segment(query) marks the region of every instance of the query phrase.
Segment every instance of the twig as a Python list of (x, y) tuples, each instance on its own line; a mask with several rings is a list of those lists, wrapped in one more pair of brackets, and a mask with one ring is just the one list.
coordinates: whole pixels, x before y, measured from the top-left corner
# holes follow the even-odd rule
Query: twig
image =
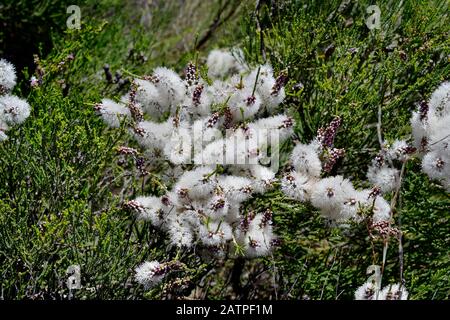
[(302, 268), (301, 268), (300, 272), (296, 278), (294, 282), (291, 286), (289, 290), (283, 295), (283, 299), (287, 299), (289, 295), (292, 291), (297, 283), (300, 277), (301, 276), (304, 269), (308, 262), (307, 257), (305, 260), (305, 263), (302, 264)]
[(392, 197), (390, 208), (391, 206), (391, 214), (390, 218), (392, 219), (393, 215), (393, 211), (396, 205), (398, 196), (399, 196), (399, 193), (401, 186), (403, 178), (406, 168), (406, 162), (408, 161), (404, 161), (402, 165), (401, 170), (399, 175), (399, 179), (393, 198)]
[(257, 0), (255, 8), (255, 17), (257, 29), (260, 35), (260, 50), (264, 63), (266, 60), (266, 55), (264, 39), (263, 32), (261, 27), (260, 18), (259, 12), (261, 7), (261, 0)]
[[(397, 199), (399, 196), (402, 182), (406, 167), (407, 160), (403, 162), (400, 173), (399, 178), (399, 179), (393, 198), (392, 198), (390, 207), (391, 209), (390, 216), (390, 220), (392, 220), (393, 216), (394, 209), (397, 203)], [(400, 271), (401, 282), (401, 286), (403, 283), (403, 249), (401, 241), (401, 230), (400, 229), (399, 246)], [(385, 265), (389, 241), (390, 240), (386, 239), (385, 242), (383, 250), (383, 258), (380, 278), (381, 278), (380, 282), (382, 281)]]
[[(203, 47), (213, 34), (219, 27), (233, 16), (239, 6), (239, 2), (237, 5), (235, 1), (225, 1), (225, 4), (220, 8), (219, 9), (212, 23), (203, 37), (197, 42), (195, 46), (195, 50), (198, 50)], [(220, 19), (221, 15), (225, 10), (232, 2), (233, 6), (232, 8), (228, 13), (222, 20)]]
[(429, 145), (431, 146), (436, 144), (448, 138), (449, 136), (450, 138), (450, 134), (447, 135), (439, 140)]
[(252, 93), (252, 96), (254, 96), (256, 89), (257, 85), (260, 72), (261, 66), (258, 67), (258, 68), (256, 77)]

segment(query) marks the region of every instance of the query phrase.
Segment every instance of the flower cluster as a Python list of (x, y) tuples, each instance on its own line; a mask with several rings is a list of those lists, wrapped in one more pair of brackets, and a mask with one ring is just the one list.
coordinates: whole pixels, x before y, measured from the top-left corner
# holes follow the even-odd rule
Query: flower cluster
[(16, 83), (16, 75), (14, 66), (4, 59), (0, 59), (0, 141), (5, 141), (8, 137), (5, 132), (12, 126), (19, 124), (25, 121), (30, 114), (30, 106), (26, 101), (16, 96), (10, 94), (10, 92), (14, 87)]
[(446, 190), (450, 192), (450, 96), (450, 82), (444, 82), (433, 92), (428, 102), (424, 102), (420, 103), (418, 110), (413, 113), (411, 120), (412, 131), (416, 148), (419, 150), (422, 157), (422, 169), (430, 178), (437, 181), (443, 185)]
[(415, 147), (408, 145), (406, 141), (402, 140), (396, 140), (390, 145), (385, 144), (375, 158), (373, 159), (371, 164), (368, 169), (367, 176), (368, 180), (375, 186), (379, 187), (382, 193), (387, 193), (392, 191), (399, 187), (400, 172), (395, 165), (398, 162), (402, 163), (409, 159), (410, 156), (416, 151)]
[(377, 287), (377, 284), (371, 281), (368, 281), (358, 288), (355, 293), (355, 299), (358, 300), (407, 300), (408, 296), (408, 292), (406, 288), (399, 284), (391, 284), (381, 289)]
[(316, 138), (308, 144), (299, 143), (293, 150), (291, 156), (292, 170), (285, 175), (282, 180), (282, 190), (286, 196), (304, 202), (309, 202), (320, 211), (323, 216), (333, 221), (342, 222), (352, 220), (357, 221), (361, 220), (361, 214), (365, 208), (370, 208), (373, 214), (371, 218), (374, 223), (389, 220), (391, 210), (389, 205), (385, 199), (379, 196), (379, 192), (374, 192), (374, 189), (356, 190), (350, 180), (339, 175), (322, 178), (321, 174), (330, 172), (330, 161), (334, 164), (338, 156), (342, 155), (343, 151), (339, 151), (333, 146), (336, 133), (341, 122), (341, 118), (336, 118), (325, 128), (319, 129)]
[[(280, 143), (289, 138), (293, 132), (293, 119), (283, 114), (275, 114), (276, 108), (285, 98), (284, 85), (288, 79), (285, 73), (276, 78), (270, 65), (262, 65), (252, 69), (246, 65), (241, 51), (232, 53), (214, 49), (207, 58), (207, 79), (203, 79), (197, 66), (191, 63), (186, 67), (184, 79), (173, 71), (163, 67), (155, 68), (152, 75), (136, 79), (132, 83), (130, 91), (117, 102), (105, 98), (95, 108), (106, 124), (113, 128), (128, 124), (131, 133), (145, 151), (146, 158), (153, 162), (162, 161), (169, 162), (177, 180), (171, 189), (163, 197), (141, 196), (126, 203), (125, 207), (134, 212), (139, 219), (149, 221), (155, 227), (167, 232), (171, 246), (188, 248), (195, 247), (219, 256), (227, 252), (237, 252), (250, 258), (267, 254), (277, 242), (272, 230), (272, 214), (270, 210), (259, 212), (242, 212), (241, 205), (255, 194), (265, 192), (273, 186), (278, 168), (271, 163), (269, 168), (267, 159), (278, 149)], [(152, 264), (140, 269), (139, 274), (152, 270), (156, 265)]]
[(153, 261), (149, 262), (147, 261), (142, 264), (135, 269), (135, 278), (137, 282), (141, 284), (147, 289), (155, 286), (161, 282), (170, 272), (179, 270), (182, 268), (182, 264), (177, 261), (173, 261), (165, 263), (160, 263), (157, 261)]

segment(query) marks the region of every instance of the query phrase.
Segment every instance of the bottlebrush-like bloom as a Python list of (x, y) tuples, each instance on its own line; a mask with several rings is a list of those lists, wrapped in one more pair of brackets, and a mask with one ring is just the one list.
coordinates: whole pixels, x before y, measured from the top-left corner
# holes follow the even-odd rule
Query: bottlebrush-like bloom
[(395, 140), (391, 146), (383, 145), (381, 150), (375, 158), (373, 159), (371, 164), (368, 169), (367, 176), (368, 180), (375, 186), (379, 187), (384, 194), (395, 190), (399, 187), (400, 177), (400, 170), (395, 167), (395, 162), (404, 162), (408, 160), (411, 154), (415, 152), (417, 148), (410, 146), (405, 140)]
[(298, 144), (292, 152), (291, 159), (292, 164), (294, 168), (297, 172), (303, 172), (306, 176), (319, 177), (321, 173), (322, 169), (322, 164), (319, 158), (316, 147), (312, 145)]
[(378, 290), (376, 285), (374, 282), (368, 281), (358, 288), (355, 293), (355, 300), (377, 300), (377, 292)]
[(170, 138), (174, 129), (173, 123), (173, 119), (169, 119), (165, 122), (157, 123), (150, 121), (142, 121), (136, 124), (135, 128), (133, 128), (133, 133), (135, 138), (139, 144), (147, 150), (152, 150), (157, 149), (161, 151), (164, 150), (165, 144)]
[(404, 161), (408, 159), (409, 154), (411, 154), (414, 150), (406, 141), (402, 140), (395, 140), (391, 146), (387, 151), (388, 156), (392, 159), (395, 160)]
[(125, 118), (130, 118), (131, 116), (130, 110), (127, 107), (127, 106), (121, 103), (117, 103), (109, 99), (103, 99), (100, 104), (96, 105), (96, 109), (99, 113), (106, 124), (112, 128), (116, 128), (120, 127), (120, 123)]
[(194, 231), (188, 220), (184, 217), (177, 214), (173, 214), (168, 216), (168, 222), (167, 231), (170, 238), (170, 243), (172, 246), (189, 248), (193, 245), (194, 239)]
[(450, 164), (449, 162), (450, 158), (445, 153), (440, 150), (436, 150), (427, 153), (423, 158), (422, 163), (422, 168), (425, 173), (432, 179), (440, 181), (445, 183), (445, 181), (450, 175)]
[(388, 285), (382, 289), (377, 287), (375, 283), (371, 281), (367, 281), (367, 282), (358, 288), (355, 293), (355, 300), (407, 300), (408, 296), (408, 292), (406, 288), (398, 284), (392, 284)]
[(440, 118), (449, 114), (450, 112), (450, 82), (444, 82), (433, 92), (428, 103), (429, 107), (428, 116), (435, 116)]
[(249, 76), (245, 78), (243, 82), (246, 87), (255, 88), (256, 92), (260, 95), (263, 102), (263, 110), (264, 110), (270, 113), (274, 112), (276, 107), (284, 100), (285, 96), (284, 86), (285, 82), (285, 75), (281, 75), (276, 79), (275, 79), (271, 65), (266, 64), (253, 69)]
[(141, 105), (144, 111), (150, 115), (154, 120), (159, 120), (164, 114), (170, 110), (170, 107), (165, 100), (163, 100), (155, 84), (148, 80), (136, 79), (135, 78), (134, 83), (136, 87), (135, 101)]
[(137, 218), (141, 220), (150, 221), (154, 225), (160, 227), (164, 222), (164, 215), (165, 217), (164, 209), (164, 205), (160, 198), (152, 196), (145, 197), (138, 197), (134, 200), (130, 201), (126, 203), (126, 207), (127, 207), (137, 213)]
[(258, 111), (261, 105), (261, 98), (257, 93), (253, 93), (251, 88), (245, 88), (247, 89), (238, 90), (231, 96), (228, 102), (229, 109), (234, 123), (245, 120), (251, 120)]
[(345, 202), (346, 196), (355, 192), (351, 183), (349, 180), (345, 179), (341, 176), (336, 176), (322, 179), (317, 182), (314, 186), (311, 196), (311, 204), (317, 208), (319, 208), (324, 215), (332, 219), (338, 220), (341, 209), (341, 205)]
[(24, 100), (15, 96), (9, 95), (4, 96), (0, 97), (0, 118), (9, 125), (12, 126), (23, 123), (30, 114), (30, 107), (28, 103)]
[(186, 93), (186, 86), (182, 79), (174, 71), (164, 67), (159, 67), (154, 70), (152, 78), (151, 78), (158, 91), (161, 105), (166, 105), (171, 112), (175, 112), (179, 104), (181, 104), (185, 97)]
[(235, 50), (233, 53), (228, 51), (215, 49), (210, 52), (206, 62), (208, 69), (208, 77), (215, 79), (223, 78), (228, 76), (228, 75), (242, 72), (245, 68), (243, 64), (243, 54), (241, 50)]
[(379, 295), (378, 300), (407, 300), (408, 296), (408, 292), (406, 288), (403, 286), (399, 284), (392, 284), (385, 287), (380, 291)]
[(246, 217), (243, 218), (237, 231), (236, 236), (237, 241), (243, 248), (247, 257), (256, 257), (265, 255), (271, 250), (274, 237), (272, 227), (272, 214), (270, 210), (254, 215), (250, 214)]
[(10, 63), (3, 59), (0, 59), (0, 142), (6, 140), (8, 137), (6, 133), (11, 127), (22, 123), (30, 116), (30, 106), (26, 101), (16, 96), (7, 93), (13, 89), (16, 83), (16, 75), (14, 66)]
[(226, 222), (220, 221), (213, 221), (207, 224), (201, 224), (199, 227), (199, 238), (205, 246), (212, 246), (214, 247), (217, 246), (225, 245), (226, 242), (232, 239), (232, 229), (230, 225)]
[[(309, 202), (318, 209), (324, 217), (338, 223), (343, 223), (349, 220), (353, 220), (357, 222), (362, 220), (362, 212), (371, 209), (371, 219), (376, 222), (389, 220), (391, 211), (388, 203), (380, 196), (373, 196), (371, 190), (356, 190), (351, 182), (342, 176), (320, 178), (322, 172), (329, 172), (321, 162), (329, 162), (329, 154), (334, 149), (334, 139), (338, 128), (341, 123), (341, 119), (337, 117), (326, 127), (318, 130), (318, 135), (308, 144), (298, 144), (293, 150), (291, 156), (293, 170), (284, 176), (281, 182), (281, 189), (287, 197), (304, 202)], [(383, 186), (392, 185), (392, 181), (379, 172), (379, 161), (374, 159), (374, 169), (378, 170), (374, 176), (381, 180)], [(395, 150), (403, 148), (404, 143), (396, 143)], [(397, 151), (391, 151), (397, 155)]]
[(312, 189), (316, 182), (316, 178), (294, 171), (293, 171), (288, 174), (284, 176), (281, 182), (281, 189), (284, 194), (288, 197), (302, 202), (310, 201), (311, 194), (313, 189)]
[(16, 84), (16, 74), (15, 69), (13, 65), (7, 61), (3, 59), (0, 59), (0, 94), (3, 94), (7, 92), (12, 90)]
[[(207, 58), (208, 75), (214, 82), (204, 80), (197, 71), (199, 67), (190, 63), (185, 73), (186, 77), (182, 79), (173, 71), (166, 68), (156, 68), (151, 75), (134, 80), (128, 93), (117, 104), (105, 98), (97, 108), (102, 118), (109, 126), (118, 127), (121, 117), (128, 117), (131, 133), (144, 150), (143, 154), (151, 161), (168, 162), (172, 171), (177, 172), (171, 188), (162, 197), (141, 196), (124, 204), (125, 208), (134, 212), (138, 219), (148, 221), (155, 227), (167, 233), (169, 246), (197, 249), (219, 257), (241, 251), (248, 258), (258, 257), (269, 253), (274, 244), (271, 212), (245, 213), (241, 205), (255, 194), (265, 192), (274, 186), (277, 167), (268, 167), (268, 157), (274, 153), (281, 143), (292, 136), (294, 124), (292, 117), (282, 114), (261, 119), (262, 114), (272, 114), (284, 98), (284, 86), (287, 77), (283, 74), (275, 78), (270, 65), (259, 66), (249, 70), (245, 65), (241, 51), (236, 54), (215, 50)], [(141, 283), (152, 285), (163, 279), (152, 275), (153, 270), (159, 265), (146, 263), (138, 272)], [(315, 174), (320, 163), (314, 158)]]
[(373, 165), (369, 167), (367, 175), (368, 179), (372, 184), (381, 188), (382, 192), (386, 193), (392, 191), (397, 187), (399, 178), (399, 170), (390, 167), (386, 165), (383, 165), (379, 167), (377, 165)]
[(136, 281), (142, 285), (147, 289), (151, 288), (155, 286), (160, 283), (170, 270), (166, 266), (162, 264), (157, 261), (153, 261), (149, 262), (147, 261), (142, 264), (135, 269), (135, 277)]
[(450, 118), (450, 82), (444, 82), (433, 92), (428, 102), (422, 102), (419, 106), (419, 110), (413, 113), (411, 120), (412, 131), (415, 145), (423, 157), (422, 162), (423, 171), (432, 179), (437, 181), (442, 184), (447, 191), (450, 191)]

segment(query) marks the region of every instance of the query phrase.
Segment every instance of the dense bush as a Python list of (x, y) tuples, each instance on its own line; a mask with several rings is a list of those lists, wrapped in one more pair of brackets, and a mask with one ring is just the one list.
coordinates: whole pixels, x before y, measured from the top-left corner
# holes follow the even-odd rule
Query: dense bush
[[(259, 1), (256, 10), (254, 2), (156, 1), (149, 5), (146, 1), (86, 3), (82, 5), (82, 30), (65, 30), (66, 4), (58, 1), (35, 11), (32, 1), (20, 1), (15, 10), (11, 3), (1, 4), (1, 55), (17, 63), (18, 70), (31, 67), (13, 93), (24, 96), (31, 107), (31, 114), (24, 123), (8, 131), (9, 139), (0, 143), (0, 267), (2, 296), (8, 299), (68, 298), (66, 269), (72, 265), (80, 265), (82, 289), (72, 291), (76, 298), (171, 298), (187, 296), (201, 298), (353, 299), (355, 290), (367, 280), (366, 269), (371, 264), (382, 265), (384, 242), (370, 239), (364, 224), (352, 224), (346, 228), (329, 224), (314, 206), (286, 197), (279, 188), (251, 198), (242, 207), (242, 212), (272, 210), (274, 231), (281, 240), (280, 246), (265, 258), (202, 259), (193, 251), (166, 248), (166, 235), (153, 228), (150, 223), (138, 221), (123, 203), (143, 195), (161, 196), (170, 185), (166, 185), (163, 171), (154, 170), (143, 177), (141, 158), (125, 157), (118, 150), (124, 145), (141, 151), (123, 123), (116, 129), (107, 128), (95, 112), (95, 104), (105, 97), (117, 100), (130, 89), (130, 83), (136, 76), (149, 75), (154, 68), (163, 65), (172, 68), (181, 74), (189, 60), (203, 66), (210, 48), (241, 47), (248, 63), (254, 66), (270, 62), (276, 74), (287, 74), (286, 97), (279, 110), (295, 118), (294, 137), (282, 145), (280, 178), (289, 171), (289, 158), (296, 143), (309, 143), (321, 129), (338, 115), (342, 121), (334, 142), (335, 148), (345, 148), (345, 153), (326, 175), (341, 175), (351, 179), (356, 188), (370, 188), (365, 173), (380, 149), (376, 124), (381, 123), (381, 135), (391, 144), (396, 138), (411, 141), (410, 117), (420, 102), (427, 100), (440, 83), (450, 79), (449, 5), (448, 1), (403, 2), (402, 6), (386, 0), (377, 3), (381, 11), (381, 29), (369, 30), (366, 25), (368, 1), (342, 1), (311, 2), (289, 1)], [(450, 295), (449, 217), (450, 199), (447, 191), (421, 171), (421, 159), (414, 157), (405, 164), (403, 179), (394, 213), (395, 227), (402, 230), (401, 255), (396, 239), (389, 242), (383, 275), (383, 286), (403, 280), (411, 299), (447, 299)], [(171, 274), (162, 284), (146, 290), (135, 281), (135, 267), (146, 261), (182, 261), (182, 271)], [(34, 87), (28, 82), (32, 74), (41, 81)], [(32, 39), (26, 38), (36, 33), (23, 33), (24, 28), (38, 32)], [(24, 43), (32, 45), (22, 59)]]

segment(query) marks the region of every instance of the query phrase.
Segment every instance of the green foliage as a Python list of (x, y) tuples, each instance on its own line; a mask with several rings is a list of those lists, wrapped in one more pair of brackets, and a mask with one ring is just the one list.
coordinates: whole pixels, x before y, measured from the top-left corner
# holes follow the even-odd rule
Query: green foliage
[[(287, 70), (290, 80), (286, 86), (288, 98), (282, 107), (296, 119), (296, 133), (300, 141), (307, 142), (314, 137), (318, 128), (326, 124), (336, 115), (342, 117), (343, 123), (336, 140), (336, 146), (346, 150), (345, 158), (332, 174), (343, 174), (362, 187), (366, 187), (365, 174), (370, 161), (379, 150), (376, 127), (379, 107), (381, 109), (383, 134), (388, 141), (410, 137), (409, 119), (418, 102), (427, 98), (437, 85), (450, 77), (449, 59), (450, 49), (447, 14), (450, 2), (444, 1), (423, 2), (419, 5), (407, 2), (397, 8), (391, 1), (377, 1), (381, 11), (381, 29), (369, 31), (364, 22), (368, 15), (364, 10), (372, 3), (351, 1), (339, 10), (340, 1), (310, 2), (306, 5), (301, 1), (281, 4), (277, 12), (265, 6), (260, 10), (262, 34), (255, 28), (253, 18), (248, 18), (242, 29), (243, 37), (242, 45), (248, 58), (259, 63), (263, 62), (263, 51), (276, 71)], [(285, 199), (280, 193), (261, 200), (261, 207), (268, 206), (274, 209), (276, 230), (283, 240), (283, 245), (266, 264), (277, 279), (278, 285), (273, 284), (270, 297), (326, 299), (352, 298), (354, 290), (366, 280), (366, 267), (373, 263), (381, 265), (382, 244), (376, 245), (374, 257), (366, 230), (329, 229), (313, 208)], [(397, 224), (401, 223), (404, 233), (404, 276), (411, 299), (445, 299), (449, 297), (449, 281), (450, 271), (448, 247), (450, 243), (445, 222), (450, 218), (449, 212), (450, 202), (449, 195), (428, 180), (421, 172), (417, 161), (407, 172), (401, 195), (401, 205), (394, 216)], [(389, 246), (384, 283), (399, 282), (398, 242)], [(299, 90), (293, 87), (299, 83), (303, 84)]]

